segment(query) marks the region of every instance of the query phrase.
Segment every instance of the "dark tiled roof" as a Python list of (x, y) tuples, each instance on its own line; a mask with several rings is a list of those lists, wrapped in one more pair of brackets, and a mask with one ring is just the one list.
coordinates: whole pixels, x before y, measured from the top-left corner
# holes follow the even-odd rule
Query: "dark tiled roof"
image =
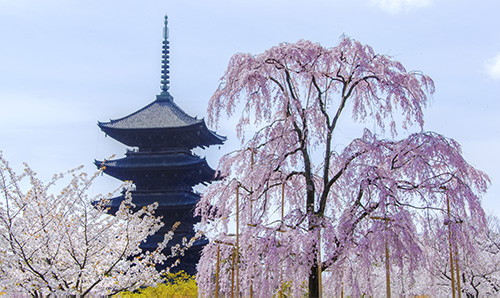
[(189, 154), (181, 153), (172, 153), (174, 154), (156, 155), (134, 155), (119, 159), (104, 161), (96, 161), (94, 162), (98, 167), (103, 165), (107, 167), (122, 168), (152, 168), (150, 169), (161, 167), (159, 168), (168, 167), (187, 167), (200, 164), (206, 164), (206, 160)]
[(187, 114), (171, 100), (157, 100), (143, 108), (125, 117), (107, 122), (99, 122), (99, 126), (102, 128), (127, 129), (137, 129), (160, 128), (172, 128), (190, 126), (201, 122), (204, 120), (193, 118)]
[[(199, 199), (199, 195), (191, 192), (165, 193), (140, 193), (132, 192), (132, 201), (136, 206), (140, 207), (152, 204), (158, 201), (159, 208), (166, 207), (180, 207), (187, 206), (192, 207), (198, 203)], [(103, 200), (103, 206), (108, 207), (114, 208), (113, 213), (117, 211), (122, 201), (126, 198), (123, 195), (106, 200)], [(95, 204), (99, 204), (99, 200), (92, 203)]]

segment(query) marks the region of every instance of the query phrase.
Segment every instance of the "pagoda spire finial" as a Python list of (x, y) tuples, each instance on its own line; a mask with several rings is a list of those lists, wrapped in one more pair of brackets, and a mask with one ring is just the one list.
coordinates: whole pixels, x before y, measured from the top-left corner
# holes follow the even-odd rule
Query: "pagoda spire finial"
[(161, 93), (158, 97), (158, 99), (164, 99), (172, 100), (172, 96), (169, 93), (169, 82), (170, 84), (169, 77), (169, 57), (168, 24), (168, 17), (169, 16), (165, 15), (164, 27), (163, 36), (164, 37), (162, 49), (162, 67), (161, 74), (162, 72), (161, 79)]

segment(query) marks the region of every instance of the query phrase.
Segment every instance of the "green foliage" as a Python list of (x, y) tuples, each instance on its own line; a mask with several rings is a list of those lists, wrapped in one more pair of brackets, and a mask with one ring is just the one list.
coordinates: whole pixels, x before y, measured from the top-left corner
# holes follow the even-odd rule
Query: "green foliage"
[(159, 284), (155, 287), (148, 287), (140, 290), (134, 293), (130, 292), (122, 292), (116, 295), (116, 297), (126, 298), (133, 297), (131, 298), (144, 297), (170, 297), (181, 298), (198, 297), (198, 288), (195, 279), (195, 275), (191, 276), (184, 272), (185, 271), (181, 271), (177, 273), (171, 273), (167, 274), (164, 278), (164, 282)]

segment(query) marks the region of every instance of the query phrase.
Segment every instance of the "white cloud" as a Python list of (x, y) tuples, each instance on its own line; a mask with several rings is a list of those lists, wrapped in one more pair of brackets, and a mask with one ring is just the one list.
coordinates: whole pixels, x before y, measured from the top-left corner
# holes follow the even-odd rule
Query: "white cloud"
[(486, 70), (489, 75), (491, 78), (500, 80), (500, 53), (498, 53), (493, 59), (489, 59), (485, 64)]
[(396, 14), (402, 11), (407, 11), (413, 8), (419, 8), (431, 6), (433, 0), (370, 0), (371, 3), (378, 6), (382, 10), (392, 14)]

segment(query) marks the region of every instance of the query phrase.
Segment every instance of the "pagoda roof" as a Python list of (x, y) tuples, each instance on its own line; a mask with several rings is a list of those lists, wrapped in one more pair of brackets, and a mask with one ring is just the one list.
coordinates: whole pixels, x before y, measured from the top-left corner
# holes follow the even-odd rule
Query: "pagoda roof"
[(133, 113), (120, 119), (110, 120), (110, 122), (99, 122), (98, 124), (101, 128), (124, 129), (146, 129), (169, 128), (177, 128), (191, 126), (204, 122), (204, 120), (195, 118), (190, 116), (174, 103), (172, 98), (167, 98), (163, 96), (159, 95), (155, 101)]
[(95, 163), (98, 167), (103, 165), (107, 168), (111, 167), (114, 168), (147, 168), (152, 169), (157, 168), (194, 167), (201, 165), (208, 165), (205, 158), (201, 158), (190, 154), (182, 153), (173, 153), (169, 154), (162, 154), (144, 155), (134, 154), (124, 158), (111, 160), (101, 161), (95, 160)]
[[(162, 210), (164, 214), (165, 213), (176, 208), (187, 208), (192, 209), (198, 202), (201, 197), (197, 194), (192, 192), (164, 193), (144, 193), (136, 192), (132, 191), (132, 201), (136, 206), (141, 207), (149, 205), (157, 202), (159, 205), (158, 209)], [(123, 195), (109, 199), (103, 201), (105, 207), (111, 207), (113, 213), (117, 211), (121, 203), (125, 198), (125, 194), (121, 194)], [(92, 204), (96, 204), (99, 202), (97, 201)]]
[(148, 155), (138, 154), (130, 155), (124, 158), (114, 160), (100, 161), (95, 160), (94, 162), (97, 167), (105, 166), (103, 172), (122, 181), (127, 180), (131, 180), (136, 184), (137, 190), (161, 190), (168, 191), (181, 188), (188, 189), (197, 184), (209, 182), (213, 180), (216, 172), (208, 164), (206, 159), (183, 153), (174, 153), (172, 154), (158, 154)]

